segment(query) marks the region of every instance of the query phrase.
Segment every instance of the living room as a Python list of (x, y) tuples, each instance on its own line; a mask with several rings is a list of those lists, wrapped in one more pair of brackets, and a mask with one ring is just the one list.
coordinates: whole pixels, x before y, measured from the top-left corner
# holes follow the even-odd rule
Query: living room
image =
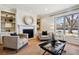
[[(54, 35), (55, 40), (59, 42), (60, 43), (59, 41), (63, 41), (67, 42), (63, 45), (60, 45), (64, 47), (61, 53), (63, 54), (61, 55), (77, 55), (79, 54), (78, 50), (79, 51), (79, 23), (78, 25), (79, 19), (79, 5), (77, 4), (61, 4), (63, 5), (59, 4), (0, 4), (0, 15), (1, 13), (0, 20), (0, 55), (42, 55), (45, 50), (45, 55), (49, 55), (53, 54), (53, 52), (49, 52), (48, 50), (41, 48), (40, 44), (45, 43), (51, 41), (52, 37), (51, 37), (53, 33)], [(55, 54), (58, 55), (58, 53)], [(50, 46), (49, 44), (48, 46)]]

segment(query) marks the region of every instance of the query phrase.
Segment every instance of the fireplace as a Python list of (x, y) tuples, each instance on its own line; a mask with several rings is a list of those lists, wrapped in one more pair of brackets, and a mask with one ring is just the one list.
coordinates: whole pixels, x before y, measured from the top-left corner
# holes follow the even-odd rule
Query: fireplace
[(34, 32), (33, 29), (23, 29), (23, 33), (26, 34), (24, 33), (28, 33), (29, 36), (27, 37), (32, 38), (34, 36)]

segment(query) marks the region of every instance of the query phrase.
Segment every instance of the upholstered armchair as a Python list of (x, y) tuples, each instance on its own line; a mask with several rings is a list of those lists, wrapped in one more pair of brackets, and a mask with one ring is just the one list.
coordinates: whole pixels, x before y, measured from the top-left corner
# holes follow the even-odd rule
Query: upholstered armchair
[(39, 40), (44, 41), (50, 40), (51, 38), (51, 33), (41, 32), (37, 34), (39, 35), (38, 36)]

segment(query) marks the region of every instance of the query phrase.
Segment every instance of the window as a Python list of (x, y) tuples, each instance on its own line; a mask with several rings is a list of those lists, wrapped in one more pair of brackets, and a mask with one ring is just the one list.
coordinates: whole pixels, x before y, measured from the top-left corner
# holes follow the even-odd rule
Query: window
[(78, 34), (79, 30), (78, 32), (79, 25), (78, 27), (79, 18), (79, 14), (73, 14), (69, 15), (56, 18), (55, 20), (55, 24), (56, 30), (55, 29), (56, 33), (57, 34), (61, 34), (62, 33), (66, 35), (64, 36), (71, 36), (78, 37)]
[(73, 14), (71, 15), (65, 16), (65, 35), (68, 36), (78, 36), (78, 17), (79, 15), (77, 14)]
[(63, 35), (64, 31), (64, 17), (58, 17), (55, 21), (56, 26), (55, 24), (56, 30), (56, 34), (60, 34), (59, 33), (61, 34), (62, 33)]

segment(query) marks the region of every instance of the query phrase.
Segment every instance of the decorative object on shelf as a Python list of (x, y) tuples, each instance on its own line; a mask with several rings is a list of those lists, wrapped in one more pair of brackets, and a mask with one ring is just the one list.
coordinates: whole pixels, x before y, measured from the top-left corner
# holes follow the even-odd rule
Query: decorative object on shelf
[(39, 31), (41, 28), (41, 19), (39, 18), (37, 18), (37, 30)]
[(11, 19), (9, 19), (9, 22), (13, 22), (13, 20)]
[(31, 25), (33, 23), (33, 19), (30, 15), (29, 17), (27, 16), (23, 18), (25, 19), (23, 20), (26, 25)]

